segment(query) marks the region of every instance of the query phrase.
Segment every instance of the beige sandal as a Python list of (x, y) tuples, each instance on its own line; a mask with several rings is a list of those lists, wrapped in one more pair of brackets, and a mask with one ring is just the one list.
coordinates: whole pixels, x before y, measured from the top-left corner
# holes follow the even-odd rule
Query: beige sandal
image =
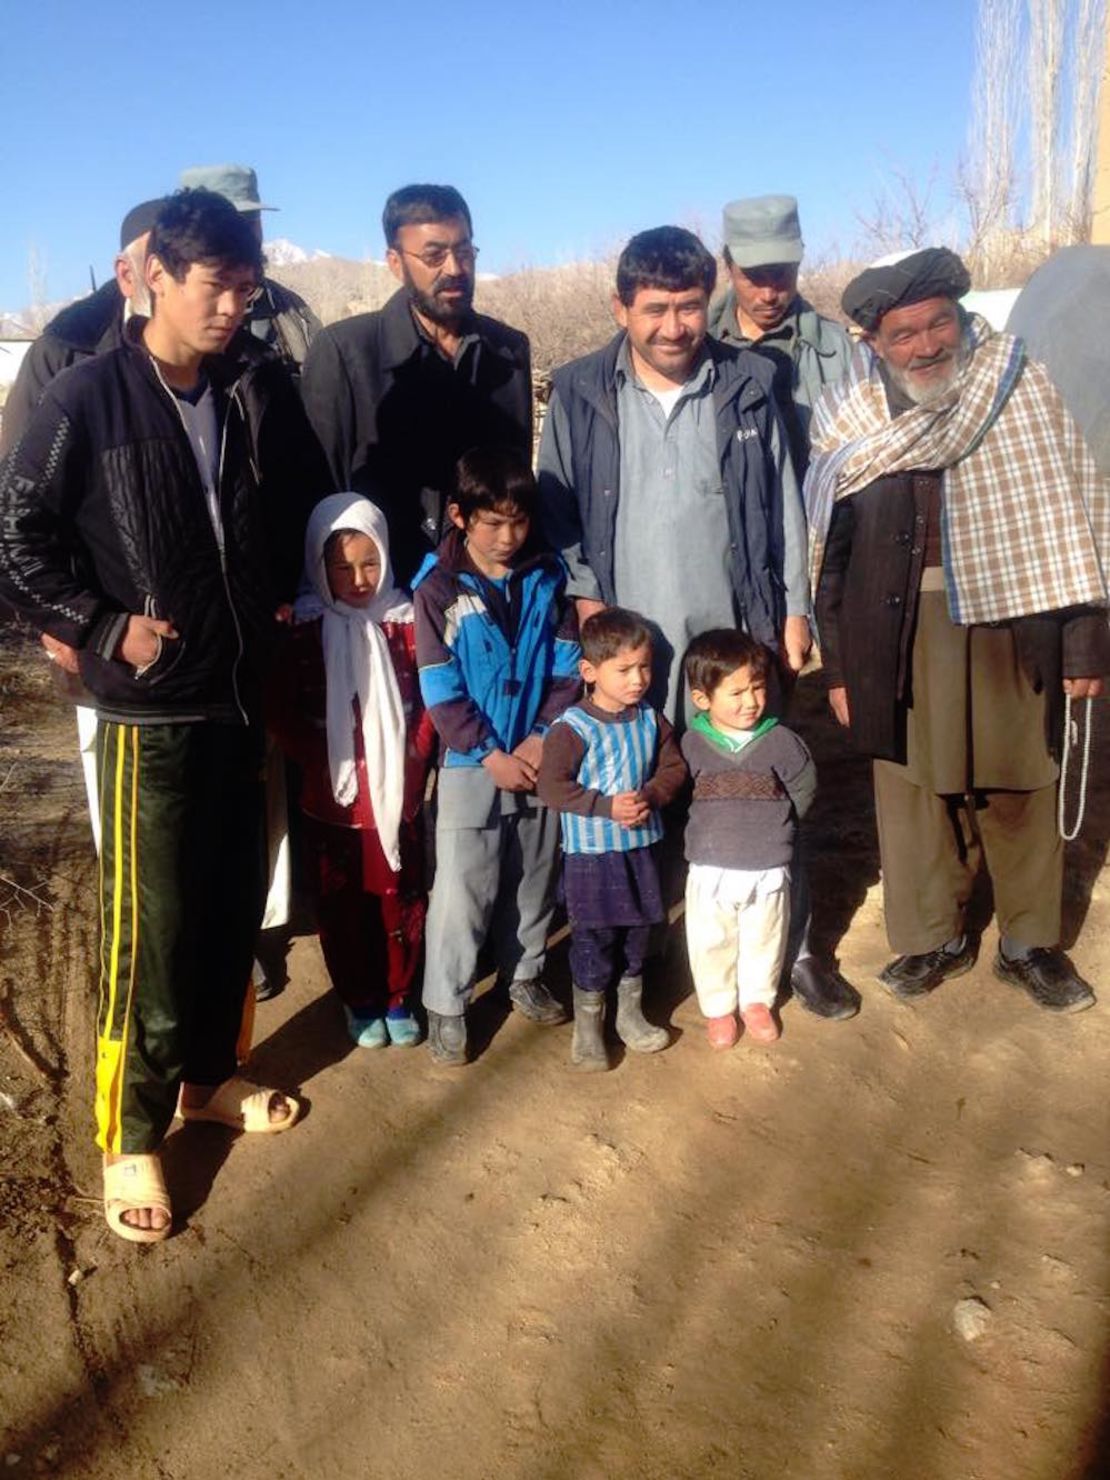
[[(155, 1243), (169, 1238), (172, 1226), (172, 1207), (162, 1173), (159, 1157), (155, 1154), (133, 1154), (103, 1165), (104, 1207), (106, 1220), (110, 1228), (123, 1239), (138, 1243)], [(124, 1213), (144, 1208), (164, 1211), (168, 1217), (165, 1225), (159, 1228), (143, 1228), (124, 1221)]]
[[(198, 1107), (179, 1104), (179, 1112), (183, 1120), (214, 1122), (245, 1133), (273, 1134), (285, 1131), (296, 1123), (302, 1108), (299, 1101), (282, 1091), (261, 1087), (239, 1076), (232, 1076), (216, 1088), (205, 1105)], [(286, 1102), (287, 1114), (278, 1120), (270, 1119), (270, 1104), (276, 1094)]]

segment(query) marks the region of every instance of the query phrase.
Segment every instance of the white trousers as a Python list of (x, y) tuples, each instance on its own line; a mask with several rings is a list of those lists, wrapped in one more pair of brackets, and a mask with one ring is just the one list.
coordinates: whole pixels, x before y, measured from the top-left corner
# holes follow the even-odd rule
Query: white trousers
[(785, 867), (751, 871), (725, 869), (707, 865), (690, 864), (687, 878), (685, 919), (689, 959), (699, 1006), (705, 1018), (721, 1017), (760, 1004), (771, 1007), (775, 1001), (784, 960), (790, 916), (790, 873)]

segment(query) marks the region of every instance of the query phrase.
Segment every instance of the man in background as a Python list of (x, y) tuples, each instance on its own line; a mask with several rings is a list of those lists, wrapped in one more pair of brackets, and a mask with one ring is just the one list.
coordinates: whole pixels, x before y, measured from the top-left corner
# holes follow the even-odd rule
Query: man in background
[(63, 370), (82, 359), (120, 346), (125, 321), (132, 312), (148, 314), (149, 300), (144, 278), (145, 259), (150, 230), (162, 202), (159, 198), (136, 205), (124, 216), (120, 230), (120, 248), (113, 265), (113, 277), (92, 293), (63, 309), (48, 323), (23, 360), (5, 404), (0, 429), (0, 455), (9, 452), (23, 432), (46, 386)]
[(809, 423), (811, 410), (824, 386), (840, 379), (846, 371), (852, 343), (842, 326), (818, 313), (798, 292), (798, 273), (804, 250), (796, 199), (786, 194), (735, 200), (723, 210), (723, 256), (731, 287), (711, 305), (709, 332), (721, 341), (756, 351), (773, 365), (775, 397), (786, 425), (792, 461), (799, 479), (804, 478), (809, 456)]
[[(58, 374), (81, 360), (120, 347), (126, 321), (134, 314), (149, 314), (149, 293), (145, 281), (145, 261), (150, 232), (163, 200), (156, 199), (134, 206), (123, 219), (120, 230), (120, 248), (113, 265), (113, 275), (99, 289), (61, 310), (48, 324), (25, 356), (3, 409), (0, 431), (0, 455), (11, 451), (23, 433), (46, 387)], [(78, 737), (94, 841), (99, 851), (100, 843), (98, 792), (95, 753), (96, 719), (89, 703), (76, 704)], [(51, 661), (59, 664), (79, 691), (75, 651), (46, 633), (41, 639)]]
[[(295, 378), (300, 374), (311, 340), (321, 328), (320, 321), (300, 295), (269, 277), (263, 275), (256, 295), (247, 312), (244, 328), (276, 354)], [(260, 246), (263, 240), (261, 211), (279, 209), (261, 202), (255, 169), (236, 164), (189, 167), (180, 173), (181, 187), (210, 189), (228, 199), (250, 225)]]
[(382, 213), (388, 264), (400, 287), (382, 309), (329, 325), (314, 341), (304, 370), (303, 393), (306, 409), (328, 457), (336, 486), (364, 493), (382, 508), (388, 520), (394, 573), (406, 585), (443, 533), (447, 498), (453, 493), (455, 466), (462, 454), (474, 446), (508, 446), (530, 459), (532, 448), (532, 399), (529, 343), (524, 334), (474, 310), (476, 248), (468, 205), (456, 188), (416, 183), (393, 192)]

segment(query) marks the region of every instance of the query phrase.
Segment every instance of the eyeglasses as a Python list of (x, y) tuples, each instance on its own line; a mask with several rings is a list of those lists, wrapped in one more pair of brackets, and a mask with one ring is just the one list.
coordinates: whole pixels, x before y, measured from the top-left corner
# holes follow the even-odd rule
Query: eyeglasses
[(472, 266), (480, 250), (469, 240), (450, 245), (436, 244), (427, 246), (420, 252), (413, 252), (398, 248), (401, 253), (419, 260), (430, 269), (437, 269), (445, 264), (449, 256), (454, 256), (456, 263), (460, 266)]

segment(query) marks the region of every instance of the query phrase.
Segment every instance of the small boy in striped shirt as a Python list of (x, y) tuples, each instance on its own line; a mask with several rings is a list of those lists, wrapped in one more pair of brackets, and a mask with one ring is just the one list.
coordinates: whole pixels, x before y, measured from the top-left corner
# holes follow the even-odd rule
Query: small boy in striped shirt
[(651, 927), (665, 918), (654, 848), (664, 833), (659, 810), (681, 793), (687, 772), (670, 723), (642, 701), (651, 681), (652, 649), (650, 629), (640, 615), (614, 606), (592, 615), (581, 627), (581, 673), (588, 696), (565, 711), (547, 733), (536, 790), (542, 801), (560, 813), (564, 891), (570, 923), (574, 1010), (572, 1064), (586, 1072), (608, 1069), (603, 1029), (606, 990), (617, 981), (616, 1032), (627, 1047), (638, 1052), (657, 1052), (670, 1042), (666, 1030), (650, 1025), (642, 1014), (642, 969)]

